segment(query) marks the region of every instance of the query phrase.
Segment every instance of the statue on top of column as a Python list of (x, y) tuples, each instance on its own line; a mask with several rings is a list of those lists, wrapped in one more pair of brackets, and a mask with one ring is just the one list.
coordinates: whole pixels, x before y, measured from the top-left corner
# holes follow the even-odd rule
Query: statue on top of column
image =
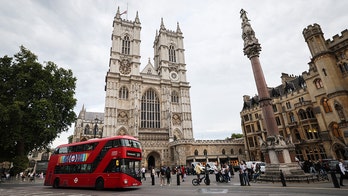
[(240, 17), (242, 20), (242, 38), (244, 41), (244, 53), (246, 56), (247, 54), (249, 58), (256, 55), (257, 57), (261, 50), (260, 43), (259, 45), (258, 40), (255, 36), (255, 33), (251, 26), (249, 22), (250, 21), (247, 17), (247, 12), (243, 9), (241, 9), (240, 12)]

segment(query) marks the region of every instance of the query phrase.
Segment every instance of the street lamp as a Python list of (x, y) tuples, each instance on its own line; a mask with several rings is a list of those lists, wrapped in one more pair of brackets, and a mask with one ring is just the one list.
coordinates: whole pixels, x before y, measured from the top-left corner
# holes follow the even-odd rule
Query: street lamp
[(94, 131), (94, 138), (96, 138), (96, 134), (98, 129), (98, 125), (97, 124), (99, 119), (97, 118), (95, 118), (95, 122)]

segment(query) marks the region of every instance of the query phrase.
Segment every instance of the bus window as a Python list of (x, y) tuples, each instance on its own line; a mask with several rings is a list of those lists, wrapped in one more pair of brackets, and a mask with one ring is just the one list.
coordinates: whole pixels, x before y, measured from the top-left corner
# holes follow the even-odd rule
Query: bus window
[(61, 147), (59, 150), (59, 154), (69, 153), (68, 152), (68, 148), (66, 147)]

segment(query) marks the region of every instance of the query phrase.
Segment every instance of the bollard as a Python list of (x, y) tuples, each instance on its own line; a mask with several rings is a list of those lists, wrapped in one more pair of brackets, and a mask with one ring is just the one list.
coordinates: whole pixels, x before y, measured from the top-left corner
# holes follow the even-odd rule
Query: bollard
[(340, 188), (340, 186), (338, 182), (337, 175), (336, 177), (336, 172), (334, 171), (332, 171), (330, 172), (333, 184), (335, 188)]
[(209, 172), (207, 171), (205, 175), (206, 175), (205, 181), (206, 185), (210, 185), (210, 183)]
[(281, 182), (284, 187), (286, 186), (286, 181), (283, 173), (281, 169), (280, 171), (280, 176)]
[(178, 171), (177, 173), (177, 184), (179, 187), (180, 183), (180, 175)]

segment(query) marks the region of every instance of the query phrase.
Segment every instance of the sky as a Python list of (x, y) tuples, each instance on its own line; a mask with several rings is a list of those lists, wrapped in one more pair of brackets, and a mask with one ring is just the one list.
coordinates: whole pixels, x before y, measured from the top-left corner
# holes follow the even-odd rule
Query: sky
[[(348, 13), (348, 0), (265, 0), (261, 1), (253, 0), (126, 0), (0, 0), (0, 56), (12, 56), (19, 52), (19, 47), (22, 45), (38, 56), (40, 64), (51, 60), (60, 67), (72, 70), (77, 80), (75, 97), (78, 103), (74, 109), (77, 115), (84, 105), (88, 112), (104, 112), (105, 94), (105, 77), (108, 70), (111, 44), (112, 23), (118, 7), (121, 13), (127, 10), (127, 14), (122, 15), (123, 19), (134, 21), (137, 11), (141, 24), (141, 71), (150, 59), (153, 65), (153, 42), (162, 18), (166, 29), (175, 30), (178, 22), (184, 37), (185, 58), (187, 73), (187, 79), (190, 84), (191, 105), (194, 139), (224, 139), (234, 133), (242, 133), (240, 114), (243, 104), (243, 95), (254, 96), (257, 92), (250, 61), (243, 53), (243, 45), (240, 14), (242, 8), (247, 11), (247, 15), (261, 45), (260, 60), (268, 87), (274, 87), (281, 84), (281, 73), (299, 75), (308, 70), (308, 63), (310, 59), (310, 53), (302, 34), (304, 28), (315, 23), (321, 26), (325, 39), (329, 39), (347, 29)], [(67, 137), (73, 134), (73, 124), (68, 132), (64, 132), (52, 143), (52, 147), (68, 142)]]

